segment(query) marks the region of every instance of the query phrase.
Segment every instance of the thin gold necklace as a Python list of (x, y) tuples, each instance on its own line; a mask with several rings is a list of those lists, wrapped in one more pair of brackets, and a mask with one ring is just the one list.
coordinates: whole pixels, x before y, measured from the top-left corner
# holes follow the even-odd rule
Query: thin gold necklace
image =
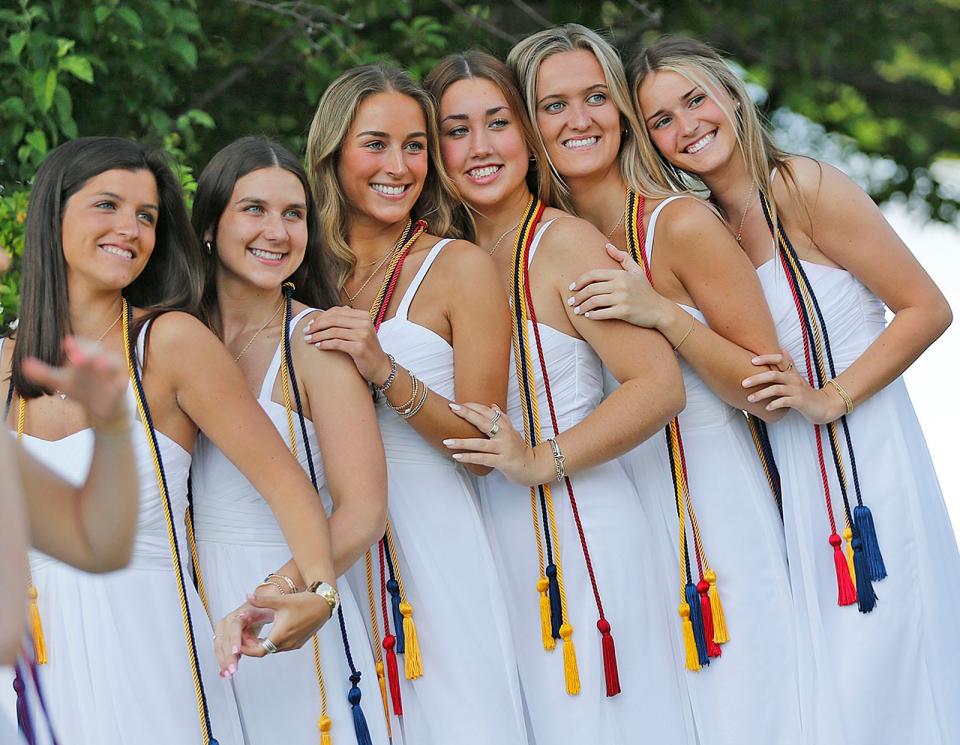
[(272, 323), (280, 312), (284, 305), (284, 301), (282, 298), (273, 314), (253, 335), (240, 352), (234, 359), (236, 363), (242, 358), (254, 341), (266, 327)]
[(742, 232), (747, 214), (752, 207), (754, 200), (758, 193), (758, 191), (752, 183), (749, 188), (748, 197), (743, 210), (736, 234), (736, 239), (739, 245), (741, 242), (742, 236)]
[(497, 240), (494, 244), (492, 249), (488, 253), (491, 257), (495, 254), (505, 237), (510, 234), (516, 231), (520, 226), (523, 220), (521, 219), (519, 222), (511, 228), (504, 232)]
[(400, 247), (403, 241), (404, 236), (407, 234), (412, 223), (412, 219), (408, 219), (407, 223), (391, 250), (382, 258), (377, 266), (364, 281), (356, 292), (352, 296), (344, 287), (343, 291), (347, 298), (348, 302), (351, 306), (356, 299), (361, 294), (371, 281), (379, 272), (388, 259), (393, 256)]
[[(123, 313), (122, 309), (120, 313), (117, 317), (96, 340), (96, 343), (100, 343), (105, 337), (117, 324), (121, 320)], [(58, 389), (54, 392), (62, 400), (66, 400), (67, 395)]]
[(617, 222), (605, 235), (607, 239), (612, 239), (612, 235), (620, 226), (623, 222), (625, 218), (626, 213), (626, 209), (621, 213), (619, 218)]

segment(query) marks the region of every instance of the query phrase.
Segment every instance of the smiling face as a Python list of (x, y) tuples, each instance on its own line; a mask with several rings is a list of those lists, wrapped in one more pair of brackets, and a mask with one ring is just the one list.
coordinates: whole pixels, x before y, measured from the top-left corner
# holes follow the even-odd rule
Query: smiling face
[(648, 75), (641, 85), (638, 94), (641, 116), (653, 143), (668, 162), (681, 169), (699, 176), (707, 176), (726, 165), (737, 152), (735, 104), (732, 98), (721, 90), (708, 91), (674, 70), (659, 70)]
[(603, 174), (617, 161), (621, 143), (621, 114), (610, 97), (603, 70), (596, 58), (590, 51), (579, 49), (552, 55), (543, 61), (537, 73), (537, 111), (536, 122), (551, 160), (560, 175), (565, 178), (588, 177)]
[[(233, 275), (264, 289), (278, 288), (299, 266), (303, 260), (308, 238), (306, 197), (302, 184), (296, 175), (280, 167), (270, 167), (252, 171), (237, 180), (230, 198), (219, 220), (215, 240), (219, 270)], [(206, 235), (204, 240), (211, 240), (212, 236)]]
[(421, 193), (428, 173), (427, 128), (425, 115), (417, 101), (403, 94), (392, 91), (369, 96), (360, 105), (342, 145), (337, 171), (340, 183), (353, 215), (360, 215), (385, 224), (394, 224), (408, 217)]
[(525, 177), (528, 169), (529, 153), (520, 124), (499, 87), (486, 78), (469, 78), (452, 83), (443, 93), (440, 104), (440, 125), (441, 149), (444, 165), (466, 202), (477, 208), (496, 205), (521, 189), (526, 191)]
[(82, 277), (94, 287), (105, 290), (120, 290), (132, 283), (146, 266), (155, 245), (159, 205), (157, 185), (153, 174), (147, 170), (132, 171), (116, 169), (103, 172), (91, 178), (67, 200), (63, 214), (61, 231), (64, 257), (69, 280)]

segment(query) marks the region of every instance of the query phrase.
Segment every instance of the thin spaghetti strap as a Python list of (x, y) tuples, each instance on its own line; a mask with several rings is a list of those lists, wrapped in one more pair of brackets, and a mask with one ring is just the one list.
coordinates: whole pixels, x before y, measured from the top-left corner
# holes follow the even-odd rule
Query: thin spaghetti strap
[[(281, 366), (281, 345), (278, 343), (277, 347), (262, 381), (258, 399), (271, 398)], [(317, 309), (308, 307), (295, 316), (290, 323), (290, 333), (292, 339), (292, 334), (296, 326), (303, 317)]]
[(657, 222), (663, 208), (669, 203), (678, 199), (687, 198), (696, 198), (688, 195), (674, 195), (666, 198), (660, 202), (651, 214), (648, 225), (644, 245), (645, 256), (648, 266), (652, 267), (652, 255), (654, 244), (654, 236)]
[(528, 268), (533, 260), (534, 255), (544, 234), (548, 228), (560, 218), (554, 218), (540, 225), (536, 231), (529, 250), (528, 259)]
[(394, 317), (399, 318), (406, 319), (411, 303), (430, 268), (444, 247), (454, 239), (445, 238), (438, 241), (432, 248), (423, 262), (416, 275), (401, 300)]

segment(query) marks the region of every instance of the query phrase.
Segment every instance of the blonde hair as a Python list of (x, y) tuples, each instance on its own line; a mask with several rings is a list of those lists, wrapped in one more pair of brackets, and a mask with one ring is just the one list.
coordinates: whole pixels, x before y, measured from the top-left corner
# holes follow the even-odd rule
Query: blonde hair
[(381, 64), (372, 64), (353, 68), (340, 76), (329, 85), (321, 97), (308, 134), (306, 160), (307, 172), (318, 206), (321, 243), (331, 254), (337, 265), (337, 285), (341, 288), (356, 267), (356, 257), (349, 245), (347, 235), (349, 204), (340, 185), (337, 170), (344, 141), (360, 106), (367, 97), (379, 93), (396, 92), (413, 99), (420, 107), (426, 120), (427, 134), (428, 172), (422, 192), (412, 210), (411, 219), (427, 219), (431, 233), (443, 236), (450, 234), (453, 223), (454, 208), (458, 202), (454, 186), (444, 169), (440, 155), (436, 112), (431, 97), (403, 71)]
[[(424, 85), (435, 101), (439, 117), (440, 102), (445, 91), (456, 82), (468, 79), (483, 79), (489, 81), (499, 89), (517, 120), (525, 143), (531, 152), (533, 160), (528, 169), (527, 184), (531, 192), (538, 194), (543, 201), (550, 203), (548, 189), (549, 179), (541, 179), (539, 175), (539, 164), (547, 162), (547, 157), (535, 127), (528, 114), (515, 77), (506, 64), (489, 54), (478, 50), (469, 50), (464, 52), (446, 56), (429, 72), (424, 81)], [(457, 211), (457, 223), (463, 234), (470, 239), (475, 238), (475, 227), (470, 206), (463, 204)]]
[[(641, 129), (623, 65), (615, 48), (598, 33), (579, 24), (572, 23), (534, 33), (517, 43), (509, 53), (507, 60), (521, 86), (530, 118), (535, 122), (537, 114), (537, 77), (543, 61), (555, 54), (583, 49), (593, 54), (603, 71), (606, 85), (613, 103), (620, 112), (625, 131), (622, 137), (619, 158), (620, 173), (629, 188), (647, 196), (658, 198), (672, 194), (675, 190), (649, 177), (642, 167), (637, 147), (638, 133)], [(571, 212), (575, 212), (569, 189), (548, 155), (549, 168), (541, 169), (542, 178), (548, 179), (545, 190), (549, 195), (548, 202)], [(540, 132), (536, 127), (537, 138), (542, 150), (547, 151)]]
[[(639, 89), (647, 78), (655, 72), (666, 70), (676, 72), (703, 90), (714, 100), (719, 100), (718, 95), (724, 93), (733, 101), (733, 112), (725, 112), (733, 126), (737, 141), (751, 179), (765, 194), (770, 195), (771, 209), (776, 210), (772, 198), (771, 172), (775, 168), (780, 170), (797, 195), (801, 194), (794, 173), (787, 160), (788, 155), (777, 147), (765, 126), (741, 79), (715, 50), (706, 44), (689, 38), (664, 36), (637, 54), (628, 64), (628, 73), (638, 113), (640, 112)], [(645, 168), (660, 185), (676, 189), (691, 188), (691, 177), (697, 177), (672, 165), (655, 147), (645, 123), (641, 123), (638, 139), (640, 155)]]

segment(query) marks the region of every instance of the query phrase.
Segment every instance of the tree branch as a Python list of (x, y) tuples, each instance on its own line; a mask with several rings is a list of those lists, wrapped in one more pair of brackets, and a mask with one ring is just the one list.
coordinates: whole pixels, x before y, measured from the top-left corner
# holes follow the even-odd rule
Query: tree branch
[(514, 44), (519, 38), (504, 31), (497, 26), (483, 19), (468, 12), (461, 7), (453, 0), (440, 0), (443, 5), (457, 14), (470, 20), (470, 21), (500, 40)]

